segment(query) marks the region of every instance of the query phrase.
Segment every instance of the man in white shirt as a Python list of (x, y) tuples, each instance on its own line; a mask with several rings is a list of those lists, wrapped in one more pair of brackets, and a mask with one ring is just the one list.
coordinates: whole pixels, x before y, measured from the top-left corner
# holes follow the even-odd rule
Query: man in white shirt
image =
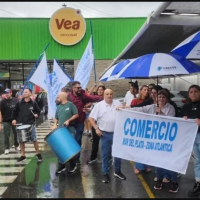
[(130, 84), (129, 92), (128, 90), (127, 92), (124, 99), (123, 105), (130, 106), (133, 99), (137, 97), (138, 97), (138, 92), (139, 88), (137, 82), (137, 80), (134, 84), (134, 82), (129, 82)]
[[(117, 110), (116, 109), (121, 103), (117, 100), (113, 100), (113, 91), (110, 89), (106, 89), (104, 92), (104, 100), (96, 104), (91, 112), (89, 116), (89, 120), (91, 124), (94, 128), (98, 136), (101, 137), (101, 144), (102, 164), (102, 171), (104, 175), (104, 177), (102, 181), (105, 183), (109, 183), (109, 174), (108, 176), (109, 168), (109, 163), (111, 152), (113, 140), (114, 128), (115, 128), (116, 114)], [(114, 159), (115, 171), (114, 176), (118, 177), (120, 179), (125, 180), (126, 178), (121, 172), (121, 159), (115, 157)], [(95, 122), (95, 121), (97, 121), (97, 126)]]

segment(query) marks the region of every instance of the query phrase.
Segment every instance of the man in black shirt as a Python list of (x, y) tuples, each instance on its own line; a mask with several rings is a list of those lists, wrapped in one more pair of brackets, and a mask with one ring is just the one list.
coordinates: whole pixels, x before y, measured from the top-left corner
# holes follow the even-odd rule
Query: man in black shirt
[[(23, 99), (17, 102), (17, 103), (14, 110), (13, 111), (12, 120), (13, 118), (12, 124), (14, 125), (19, 124), (28, 125), (32, 125), (33, 127), (31, 131), (31, 140), (33, 141), (36, 152), (36, 155), (40, 163), (42, 161), (42, 157), (40, 153), (39, 152), (39, 148), (37, 140), (36, 132), (35, 127), (35, 117), (36, 119), (39, 115), (41, 111), (37, 103), (30, 98), (32, 93), (33, 92), (29, 89), (25, 89), (23, 95)], [(26, 159), (25, 152), (25, 143), (20, 143), (21, 152), (21, 156), (18, 160), (18, 162), (24, 161)]]
[(15, 149), (16, 151), (20, 151), (19, 144), (17, 138), (17, 136), (16, 127), (12, 125), (12, 113), (15, 106), (17, 102), (17, 98), (13, 98), (12, 95), (12, 90), (7, 88), (8, 89), (5, 89), (3, 93), (5, 94), (6, 98), (1, 101), (0, 105), (0, 132), (2, 129), (2, 125), (1, 123), (3, 123), (4, 127), (3, 133), (4, 131), (4, 136), (5, 154), (9, 154), (10, 144), (9, 138), (10, 136), (11, 128), (14, 135), (14, 141)]

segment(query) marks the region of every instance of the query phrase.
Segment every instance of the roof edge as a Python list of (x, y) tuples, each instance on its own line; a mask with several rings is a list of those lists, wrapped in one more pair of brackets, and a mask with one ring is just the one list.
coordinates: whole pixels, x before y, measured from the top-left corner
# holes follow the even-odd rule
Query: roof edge
[(105, 70), (100, 76), (99, 78), (100, 78), (105, 74), (107, 70), (115, 64), (130, 48), (138, 39), (146, 30), (149, 26), (149, 22), (151, 18), (155, 18), (154, 19), (158, 17), (172, 2), (165, 2), (163, 3), (158, 7), (156, 11), (151, 13), (148, 17), (146, 21), (136, 34), (128, 44), (123, 50), (113, 61)]

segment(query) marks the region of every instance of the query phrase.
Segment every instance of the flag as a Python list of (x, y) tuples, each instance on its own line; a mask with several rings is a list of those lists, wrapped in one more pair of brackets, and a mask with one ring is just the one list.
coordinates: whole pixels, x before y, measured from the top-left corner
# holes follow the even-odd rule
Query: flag
[(69, 83), (69, 82), (73, 80), (66, 74), (63, 71), (56, 61), (54, 58), (54, 63), (52, 75), (52, 80), (51, 91), (49, 93), (49, 99), (48, 106), (49, 104), (51, 114), (55, 117), (56, 108), (56, 104), (55, 102), (59, 92), (61, 92), (61, 89)]
[(44, 51), (43, 57), (40, 63), (32, 76), (29, 81), (35, 84), (36, 85), (37, 85), (47, 91), (46, 75), (46, 73), (48, 73), (47, 63), (46, 56), (46, 55)]
[(92, 68), (94, 65), (94, 56), (92, 50), (92, 37), (91, 37), (82, 57), (77, 67), (74, 80), (80, 82), (83, 89), (85, 89), (86, 88), (89, 81)]
[(48, 108), (48, 119), (56, 118), (55, 117), (55, 115), (52, 109), (52, 104), (54, 105), (55, 102), (53, 102), (53, 94), (52, 87), (49, 76), (49, 75), (48, 71), (45, 75), (46, 79), (46, 90), (47, 94)]

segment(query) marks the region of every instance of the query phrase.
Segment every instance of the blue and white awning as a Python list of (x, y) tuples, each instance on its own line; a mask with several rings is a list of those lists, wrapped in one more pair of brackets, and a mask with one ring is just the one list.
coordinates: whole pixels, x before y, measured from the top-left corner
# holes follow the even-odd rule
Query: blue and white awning
[(197, 32), (186, 39), (182, 42), (176, 47), (171, 51), (171, 52), (179, 55), (185, 58), (190, 59), (200, 59), (200, 31)]
[[(108, 81), (115, 80), (116, 78), (116, 76), (123, 68), (124, 67), (129, 63), (130, 63), (131, 60), (127, 59), (129, 60), (125, 60), (118, 63), (113, 66), (101, 77), (100, 81)], [(122, 77), (121, 79), (123, 79)]]
[(190, 61), (178, 55), (172, 54), (159, 53), (155, 53), (153, 54), (148, 54), (137, 58), (133, 60), (124, 67), (116, 76), (116, 78), (144, 78), (162, 76), (183, 75), (200, 72), (200, 67), (197, 66), (197, 65)]

